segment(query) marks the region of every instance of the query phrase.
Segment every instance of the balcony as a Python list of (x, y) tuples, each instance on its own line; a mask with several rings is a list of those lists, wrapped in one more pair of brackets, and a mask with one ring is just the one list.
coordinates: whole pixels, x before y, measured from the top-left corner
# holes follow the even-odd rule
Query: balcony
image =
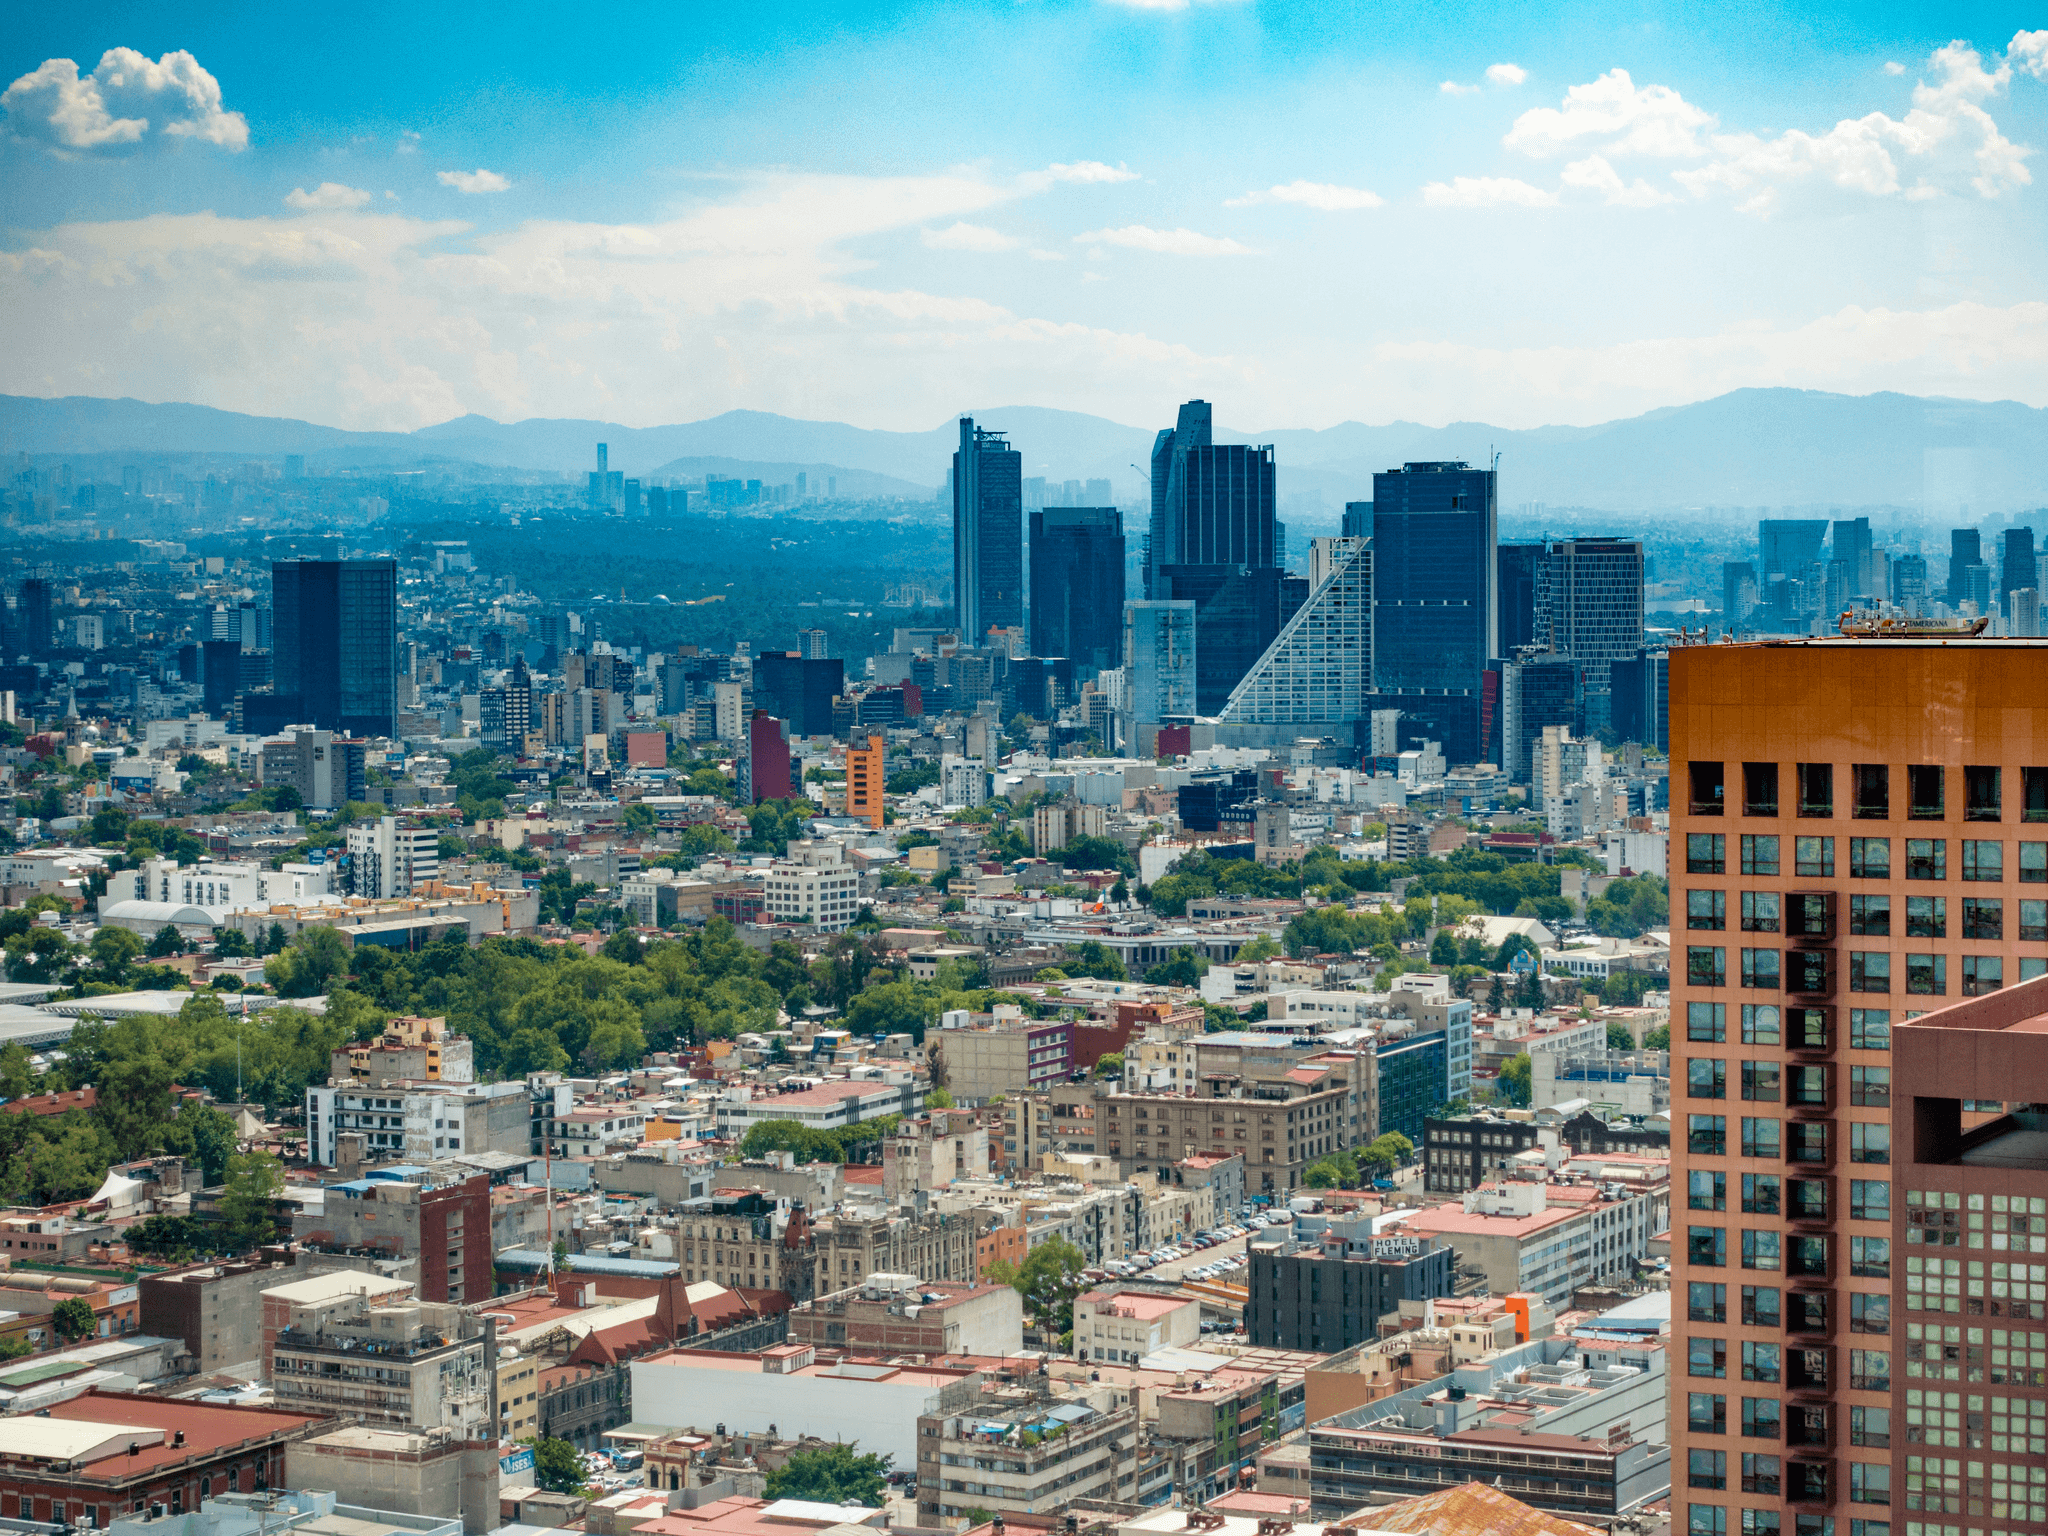
[(1787, 1292), (1785, 1300), (1784, 1327), (1786, 1333), (1804, 1348), (1830, 1339), (1835, 1335), (1837, 1310), (1833, 1292), (1826, 1289), (1796, 1288)]
[(1784, 1466), (1784, 1499), (1787, 1505), (1799, 1512), (1825, 1511), (1833, 1505), (1835, 1492), (1835, 1464), (1831, 1458), (1813, 1458), (1794, 1456), (1786, 1460)]
[(1783, 1010), (1786, 1049), (1803, 1054), (1832, 1054), (1836, 1045), (1835, 1008), (1826, 1006), (1793, 1006)]
[(1784, 953), (1783, 986), (1789, 997), (1809, 999), (1824, 999), (1834, 996), (1837, 982), (1836, 953), (1831, 949), (1792, 949)]
[(1835, 1348), (1830, 1345), (1813, 1346), (1801, 1345), (1787, 1350), (1785, 1379), (1787, 1390), (1795, 1394), (1812, 1394), (1825, 1395), (1831, 1391), (1835, 1376)]
[(1800, 1177), (1790, 1179), (1786, 1187), (1785, 1208), (1787, 1219), (1796, 1224), (1812, 1223), (1825, 1224), (1831, 1220), (1834, 1181), (1832, 1177)]
[(1786, 1071), (1786, 1103), (1796, 1112), (1810, 1114), (1827, 1114), (1834, 1108), (1832, 1068), (1825, 1064), (1794, 1064)]
[(1822, 1457), (1834, 1450), (1836, 1433), (1836, 1413), (1831, 1404), (1802, 1402), (1788, 1405), (1783, 1422), (1784, 1442), (1794, 1456)]
[(1785, 931), (1789, 942), (1803, 946), (1825, 945), (1834, 942), (1837, 931), (1835, 893), (1825, 891), (1813, 892), (1794, 891), (1788, 894), (1785, 904)]

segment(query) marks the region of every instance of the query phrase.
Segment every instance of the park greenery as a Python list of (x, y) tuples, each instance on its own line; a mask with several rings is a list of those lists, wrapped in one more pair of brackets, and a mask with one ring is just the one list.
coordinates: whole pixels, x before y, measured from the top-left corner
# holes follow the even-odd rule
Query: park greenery
[(840, 1442), (806, 1447), (792, 1453), (782, 1466), (771, 1469), (766, 1476), (766, 1496), (771, 1500), (788, 1498), (835, 1505), (855, 1504), (879, 1508), (893, 1457), (885, 1454), (859, 1453), (856, 1443)]

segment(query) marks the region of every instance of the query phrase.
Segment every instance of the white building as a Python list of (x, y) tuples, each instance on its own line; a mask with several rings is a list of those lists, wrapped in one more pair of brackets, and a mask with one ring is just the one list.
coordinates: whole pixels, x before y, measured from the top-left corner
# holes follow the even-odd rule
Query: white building
[(941, 759), (941, 804), (947, 807), (975, 808), (986, 802), (989, 776), (982, 764), (977, 760), (946, 754)]
[(306, 1091), (308, 1161), (332, 1167), (338, 1159), (338, 1137), (345, 1133), (362, 1133), (371, 1160), (398, 1157), (421, 1163), (454, 1155), (492, 1152), (527, 1153), (531, 1148), (534, 1092), (523, 1079), (493, 1083), (442, 1083), (403, 1089), (362, 1086), (311, 1086)]
[(745, 685), (737, 681), (720, 681), (713, 684), (715, 730), (718, 740), (734, 742), (744, 739), (746, 732), (745, 701)]
[(401, 826), (394, 817), (387, 816), (368, 826), (351, 826), (346, 833), (352, 895), (379, 900), (412, 894), (416, 887), (439, 879), (438, 832), (437, 828)]
[(322, 904), (332, 898), (332, 865), (290, 864), (277, 871), (252, 861), (206, 861), (182, 866), (174, 859), (148, 859), (133, 876), (133, 899), (146, 902), (169, 903), (205, 909), (218, 922), (235, 911), (259, 910), (275, 904), (301, 906)]
[(892, 1073), (889, 1078), (832, 1081), (799, 1090), (783, 1092), (745, 1086), (731, 1089), (716, 1102), (715, 1123), (718, 1136), (742, 1140), (753, 1125), (772, 1120), (793, 1120), (808, 1127), (828, 1129), (860, 1123), (889, 1114), (912, 1114), (922, 1107), (924, 1096), (907, 1073)]
[(815, 867), (779, 862), (771, 868), (763, 884), (766, 913), (774, 920), (808, 922), (823, 931), (843, 931), (858, 916), (860, 875), (852, 869), (838, 866)]

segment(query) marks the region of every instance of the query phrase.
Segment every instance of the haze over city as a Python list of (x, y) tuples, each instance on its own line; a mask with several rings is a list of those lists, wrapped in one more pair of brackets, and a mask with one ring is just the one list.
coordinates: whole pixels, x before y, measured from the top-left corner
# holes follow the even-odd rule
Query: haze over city
[(1201, 4), (1055, 4), (712, 7), (681, 21), (659, 8), (495, 11), (487, 27), (435, 6), (356, 20), (297, 13), (251, 28), (233, 11), (92, 6), (22, 10), (9, 28), (0, 170), (0, 392), (188, 401), (351, 428), (408, 430), (460, 415), (581, 417), (649, 427), (746, 408), (904, 431), (986, 404), (1062, 406), (1138, 426), (1194, 393), (1223, 400), (1245, 431), (1384, 421), (1588, 424), (1758, 385), (2048, 402), (2038, 147), (2048, 136), (2048, 44), (2026, 7), (1747, 5), (1703, 29), (1686, 9)]

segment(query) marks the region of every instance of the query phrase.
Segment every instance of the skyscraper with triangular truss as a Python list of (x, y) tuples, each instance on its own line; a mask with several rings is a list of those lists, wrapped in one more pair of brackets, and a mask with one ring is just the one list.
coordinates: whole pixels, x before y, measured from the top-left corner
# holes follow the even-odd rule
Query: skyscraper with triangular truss
[(1218, 718), (1219, 725), (1290, 727), (1349, 727), (1369, 716), (1373, 666), (1373, 555), (1368, 538), (1321, 538), (1314, 542), (1311, 595), (1232, 692)]

